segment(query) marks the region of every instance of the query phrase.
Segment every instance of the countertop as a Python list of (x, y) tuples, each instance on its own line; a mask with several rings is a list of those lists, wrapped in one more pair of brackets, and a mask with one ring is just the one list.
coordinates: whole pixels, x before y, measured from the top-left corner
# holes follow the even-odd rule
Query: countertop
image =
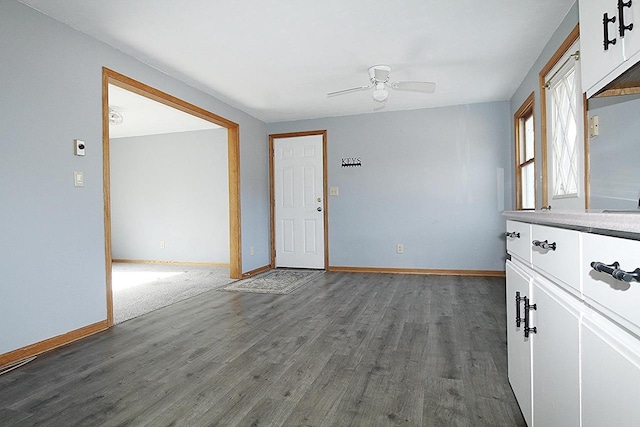
[(633, 239), (640, 240), (640, 210), (636, 211), (620, 212), (608, 212), (588, 210), (582, 211), (562, 211), (542, 210), (540, 211), (506, 211), (502, 213), (507, 219), (538, 224), (549, 225), (592, 233), (609, 235)]

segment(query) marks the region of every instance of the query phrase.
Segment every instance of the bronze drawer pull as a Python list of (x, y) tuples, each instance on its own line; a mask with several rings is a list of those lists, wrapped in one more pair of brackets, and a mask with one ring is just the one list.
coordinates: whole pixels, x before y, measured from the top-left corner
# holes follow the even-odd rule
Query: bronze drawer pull
[(533, 245), (541, 248), (547, 250), (551, 250), (555, 251), (556, 249), (556, 244), (555, 242), (551, 243), (548, 242), (548, 240), (540, 241), (535, 239), (532, 243)]
[(522, 298), (519, 291), (516, 291), (515, 295), (516, 311), (516, 328), (520, 328), (522, 320), (521, 317), (520, 303), (522, 299)]
[(616, 23), (616, 16), (609, 18), (608, 13), (604, 13), (603, 18), (603, 44), (605, 52), (609, 49), (609, 45), (616, 45), (616, 38), (609, 39), (609, 23)]
[(530, 319), (529, 310), (537, 310), (537, 304), (530, 304), (530, 300), (527, 296), (523, 297), (524, 303), (524, 338), (528, 338), (531, 333), (537, 334), (537, 327), (530, 327)]
[(615, 279), (621, 281), (630, 282), (634, 280), (640, 282), (640, 268), (636, 268), (633, 272), (629, 272), (619, 269), (620, 265), (618, 262), (608, 265), (602, 262), (595, 262), (595, 261), (591, 263), (591, 267), (596, 271), (605, 273), (611, 275)]

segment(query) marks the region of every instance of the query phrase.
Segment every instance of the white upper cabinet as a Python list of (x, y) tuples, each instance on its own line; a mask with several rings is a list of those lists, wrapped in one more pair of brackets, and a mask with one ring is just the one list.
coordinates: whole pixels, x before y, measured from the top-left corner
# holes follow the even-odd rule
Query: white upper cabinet
[(636, 0), (579, 0), (580, 29), (582, 88), (589, 97), (597, 92), (640, 59), (634, 56), (640, 51), (640, 22), (634, 23), (635, 19), (640, 16), (640, 2)]
[[(582, 82), (583, 92), (587, 92), (624, 61), (623, 44), (618, 38), (617, 15), (617, 0), (583, 0), (579, 2), (580, 24), (580, 44), (582, 67)], [(605, 50), (605, 29), (607, 29), (607, 35), (609, 42)], [(609, 19), (615, 19), (616, 22), (604, 23), (605, 16)]]
[(632, 30), (625, 30), (624, 40), (625, 60), (629, 60), (635, 56), (640, 50), (640, 19), (640, 5), (637, 0), (629, 2), (630, 6), (624, 8), (624, 25), (627, 26), (633, 24)]

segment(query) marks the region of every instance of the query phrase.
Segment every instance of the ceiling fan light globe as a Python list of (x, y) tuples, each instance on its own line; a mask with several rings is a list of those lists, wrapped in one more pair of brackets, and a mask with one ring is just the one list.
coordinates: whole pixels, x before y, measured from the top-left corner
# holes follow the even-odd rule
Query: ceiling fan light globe
[(387, 99), (388, 95), (388, 91), (385, 89), (376, 89), (373, 93), (373, 99), (379, 102), (383, 102)]

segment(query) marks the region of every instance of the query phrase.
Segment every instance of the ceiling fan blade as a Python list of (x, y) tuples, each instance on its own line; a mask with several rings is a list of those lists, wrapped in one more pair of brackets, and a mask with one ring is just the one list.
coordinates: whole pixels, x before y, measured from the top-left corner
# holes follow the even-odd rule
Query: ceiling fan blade
[(434, 93), (436, 86), (436, 84), (432, 82), (405, 81), (404, 81), (399, 82), (394, 82), (389, 85), (394, 89), (409, 91), (413, 91), (429, 93)]
[(356, 87), (348, 89), (331, 92), (326, 95), (330, 97), (335, 96), (360, 91), (372, 88), (373, 84), (365, 86), (357, 87)]

